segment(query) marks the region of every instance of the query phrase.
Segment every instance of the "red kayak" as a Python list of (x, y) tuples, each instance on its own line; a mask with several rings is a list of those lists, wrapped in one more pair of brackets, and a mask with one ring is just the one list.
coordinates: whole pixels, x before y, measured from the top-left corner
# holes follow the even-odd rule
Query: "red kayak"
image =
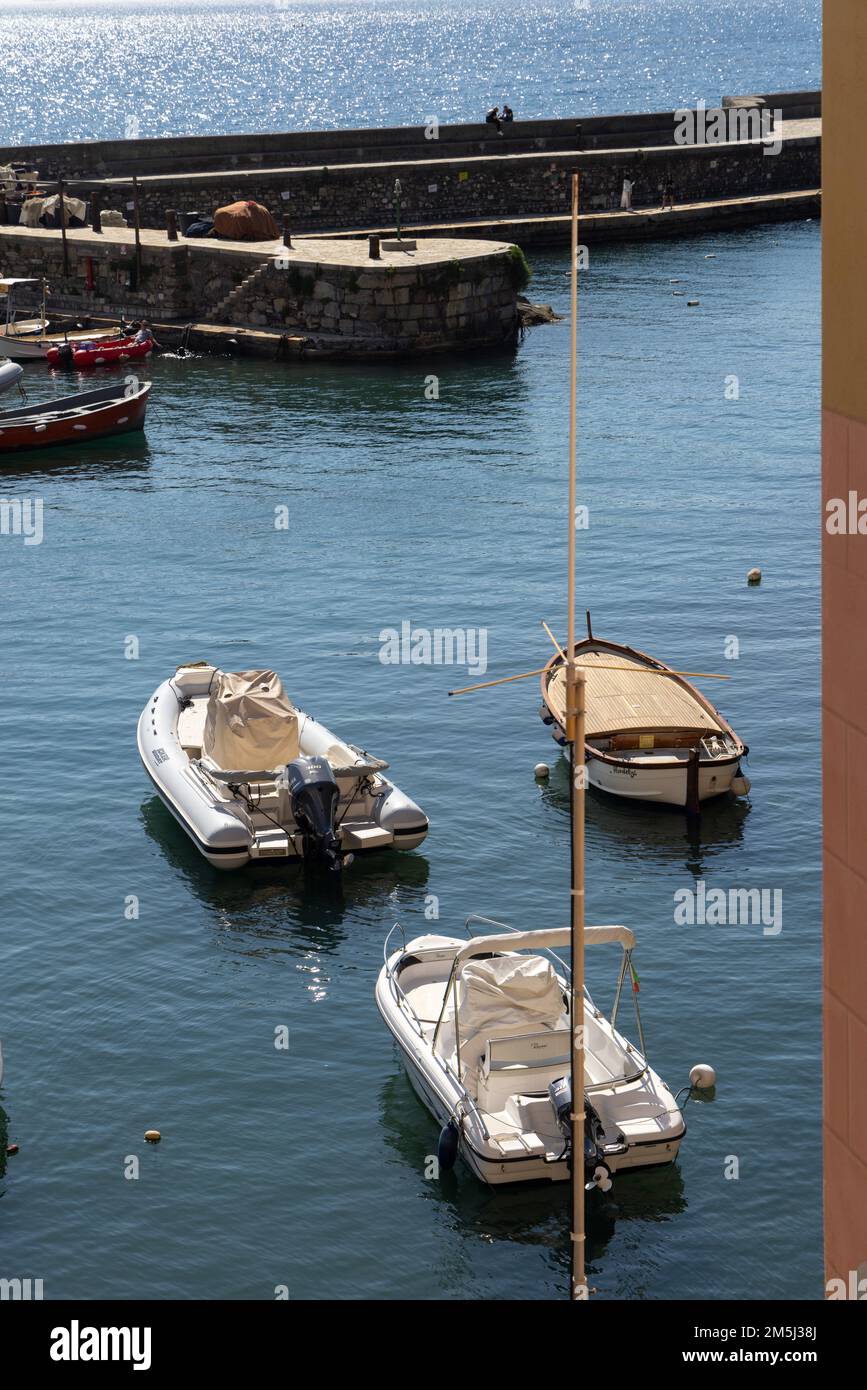
[(23, 405), (14, 409), (0, 412), (0, 454), (73, 443), (81, 444), (91, 440), (142, 429), (144, 425), (147, 400), (151, 385), (148, 381), (127, 394), (121, 384), (56, 399), (39, 405)]
[(88, 347), (73, 347), (70, 355), (66, 344), (49, 349), (47, 359), (50, 364), (56, 365), (65, 361), (78, 368), (102, 365), (111, 365), (144, 358), (152, 351), (152, 342), (135, 343), (134, 338), (129, 337), (122, 339), (114, 339), (102, 344), (97, 342)]

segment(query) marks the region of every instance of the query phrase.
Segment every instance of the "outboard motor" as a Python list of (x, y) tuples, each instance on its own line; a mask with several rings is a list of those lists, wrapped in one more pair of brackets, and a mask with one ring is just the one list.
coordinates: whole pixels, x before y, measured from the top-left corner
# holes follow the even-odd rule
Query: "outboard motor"
[[(612, 1188), (609, 1168), (605, 1161), (605, 1133), (597, 1112), (585, 1097), (584, 1168), (584, 1184), (587, 1191), (598, 1188), (605, 1193)], [(571, 1124), (572, 1100), (571, 1077), (563, 1076), (548, 1085), (549, 1094), (559, 1127), (567, 1143), (567, 1159), (570, 1172), (572, 1165), (571, 1142)]]
[(305, 837), (305, 861), (316, 860), (332, 872), (340, 872), (342, 865), (338, 836), (335, 832), (335, 818), (339, 796), (339, 789), (331, 767), (325, 758), (300, 756), (285, 766), (285, 780), (289, 792), (292, 812)]
[(58, 346), (58, 365), (69, 367), (73, 365), (73, 346), (67, 340)]

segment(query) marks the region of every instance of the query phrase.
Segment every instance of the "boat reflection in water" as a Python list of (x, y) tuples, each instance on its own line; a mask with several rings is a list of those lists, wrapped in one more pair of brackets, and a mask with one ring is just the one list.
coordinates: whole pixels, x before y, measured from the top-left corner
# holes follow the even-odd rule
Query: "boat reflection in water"
[[(701, 817), (685, 817), (679, 808), (660, 804), (642, 805), (590, 788), (586, 801), (587, 833), (588, 846), (604, 848), (608, 854), (618, 838), (628, 840), (630, 855), (657, 866), (684, 865), (691, 874), (701, 874), (707, 868), (706, 861), (742, 843), (745, 825), (752, 809), (749, 799), (729, 794), (704, 803)], [(549, 781), (538, 784), (543, 805), (564, 819), (564, 829), (568, 829), (569, 803), (569, 765), (566, 757), (560, 757), (552, 768)]]
[[(563, 1186), (546, 1181), (494, 1188), (476, 1181), (461, 1164), (435, 1178), (425, 1178), (436, 1152), (436, 1137), (428, 1111), (415, 1094), (403, 1071), (390, 1077), (380, 1090), (381, 1127), (386, 1142), (409, 1174), (416, 1175), (419, 1197), (439, 1204), (450, 1229), (473, 1240), (549, 1248), (558, 1286), (569, 1266), (569, 1237), (564, 1225), (564, 1211), (568, 1198)], [(587, 1256), (590, 1263), (601, 1258), (617, 1229), (631, 1223), (668, 1221), (683, 1214), (688, 1207), (682, 1174), (677, 1163), (637, 1170), (615, 1183), (610, 1193), (595, 1191), (586, 1202)], [(617, 1297), (608, 1272), (606, 1294)], [(625, 1287), (634, 1289), (634, 1266), (631, 1285), (627, 1274)], [(550, 1297), (550, 1290), (539, 1290), (539, 1297)], [(475, 1277), (467, 1268), (467, 1279)]]
[(301, 945), (321, 951), (333, 951), (354, 930), (353, 919), (361, 919), (379, 928), (386, 907), (389, 912), (424, 895), (430, 871), (429, 861), (419, 852), (384, 851), (371, 859), (359, 856), (342, 875), (328, 877), (305, 871), (303, 864), (259, 862), (230, 874), (220, 873), (207, 863), (156, 794), (143, 802), (139, 817), (145, 833), (190, 892), (207, 909), (226, 946), (242, 954), (281, 952)]

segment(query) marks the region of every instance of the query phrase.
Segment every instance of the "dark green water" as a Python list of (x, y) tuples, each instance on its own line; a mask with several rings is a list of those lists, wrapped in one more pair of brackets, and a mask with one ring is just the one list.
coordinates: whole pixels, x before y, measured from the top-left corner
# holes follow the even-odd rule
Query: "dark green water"
[[(436, 1129), (413, 1097), (372, 1001), (384, 935), (396, 920), (418, 934), (429, 894), (439, 898), (439, 930), (457, 930), (471, 911), (532, 927), (566, 922), (568, 828), (564, 769), (537, 715), (536, 681), (449, 701), (465, 671), (380, 664), (379, 630), (401, 624), (488, 629), (490, 677), (543, 664), (549, 653), (540, 618), (564, 631), (566, 324), (533, 330), (514, 356), (411, 362), (382, 369), (279, 366), (223, 360), (157, 361), (147, 435), (3, 469), (2, 495), (44, 499), (43, 544), (2, 535), (3, 960), (0, 1028), (8, 1067), (1, 1100), (19, 1150), (0, 1179), (3, 1277), (43, 1278), (46, 1297), (272, 1298), (281, 1283), (296, 1297), (563, 1297), (568, 1253), (564, 1189), (489, 1193), (461, 1170), (436, 1183), (423, 1177)], [(693, 839), (679, 816), (588, 798), (588, 919), (633, 927), (650, 1059), (676, 1090), (695, 1061), (711, 1061), (721, 1077), (714, 1103), (687, 1107), (688, 1133), (677, 1168), (622, 1179), (591, 1227), (591, 1276), (602, 1297), (820, 1297), (820, 950), (818, 694), (818, 224), (803, 224), (676, 243), (596, 251), (582, 289), (579, 499), (590, 507), (590, 530), (579, 534), (579, 606), (592, 608), (596, 632), (646, 648), (674, 664), (733, 676), (710, 692), (750, 746), (751, 798), (711, 807)], [(202, 861), (152, 795), (134, 750), (135, 719), (150, 692), (178, 662), (199, 657), (233, 668), (275, 666), (293, 697), (333, 728), (390, 760), (395, 778), (429, 813), (433, 828), (423, 851), (356, 862), (340, 898), (327, 897), (292, 870), (219, 876)], [(783, 931), (772, 938), (756, 926), (676, 926), (672, 895), (700, 879), (712, 886), (782, 889)], [(566, 308), (566, 257), (537, 258), (533, 296)], [(604, 958), (589, 969), (600, 1004), (611, 1005), (614, 963)], [(30, 368), (31, 394), (55, 394), (60, 384)], [(547, 789), (533, 782), (540, 758), (555, 768)], [(439, 374), (440, 401), (425, 401), (424, 377)], [(291, 529), (274, 530), (274, 507), (287, 505)], [(724, 378), (739, 376), (740, 400), (724, 399)], [(128, 1155), (140, 1157), (139, 1180), (123, 1177)], [(141, 1142), (150, 1125), (166, 1136), (157, 1149)], [(141, 901), (138, 921), (123, 916), (129, 894)], [(288, 1052), (273, 1047), (279, 1026), (290, 1028)], [(745, 572), (760, 564), (761, 588), (747, 589)], [(724, 658), (729, 636), (740, 640), (739, 660)], [(124, 658), (128, 636), (138, 637), (139, 659)], [(739, 1158), (739, 1180), (724, 1178), (728, 1158)]]

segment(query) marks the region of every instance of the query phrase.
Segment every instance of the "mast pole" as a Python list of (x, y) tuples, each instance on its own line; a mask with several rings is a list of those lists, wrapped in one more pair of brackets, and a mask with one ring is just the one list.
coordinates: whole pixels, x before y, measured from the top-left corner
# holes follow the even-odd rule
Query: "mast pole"
[(571, 865), (570, 896), (571, 952), (571, 1078), (572, 1100), (571, 1129), (571, 1159), (570, 1300), (586, 1300), (588, 1296), (585, 1267), (584, 1133), (585, 1122), (584, 993), (584, 937), (585, 915), (584, 881), (585, 859), (584, 830), (585, 763), (584, 752), (585, 716), (585, 675), (575, 656), (576, 479), (578, 215), (579, 195), (579, 174), (572, 174), (571, 233), (571, 325), (569, 414), (569, 473), (568, 626), (566, 674), (566, 736), (571, 756), (570, 783)]

